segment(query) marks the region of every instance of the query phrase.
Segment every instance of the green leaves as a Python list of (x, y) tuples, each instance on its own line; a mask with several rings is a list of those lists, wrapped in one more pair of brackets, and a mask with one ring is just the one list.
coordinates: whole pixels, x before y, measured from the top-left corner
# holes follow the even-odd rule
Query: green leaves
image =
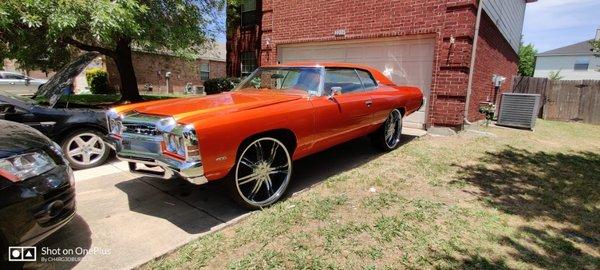
[(26, 65), (36, 62), (41, 65), (40, 58), (31, 54), (46, 55), (59, 51), (77, 48), (84, 50), (96, 50), (106, 54), (114, 51), (118, 42), (126, 42), (137, 50), (167, 52), (179, 56), (194, 57), (200, 52), (206, 42), (214, 40), (216, 33), (210, 25), (217, 13), (225, 7), (225, 0), (149, 0), (145, 1), (133, 0), (1, 0), (0, 6), (0, 55), (13, 58)]
[(519, 52), (519, 58), (518, 69), (519, 73), (523, 76), (527, 76), (532, 77), (534, 74), (535, 64), (537, 51), (532, 44), (525, 45), (525, 47), (522, 43)]

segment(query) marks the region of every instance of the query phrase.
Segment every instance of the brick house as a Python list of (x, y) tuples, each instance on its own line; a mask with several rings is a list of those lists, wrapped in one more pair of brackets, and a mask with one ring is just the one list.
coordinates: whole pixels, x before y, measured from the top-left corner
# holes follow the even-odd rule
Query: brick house
[[(205, 51), (198, 59), (193, 60), (189, 60), (166, 54), (162, 54), (134, 51), (132, 57), (133, 64), (138, 84), (138, 89), (142, 92), (146, 92), (151, 88), (153, 93), (183, 93), (186, 84), (190, 83), (194, 86), (202, 86), (205, 80), (213, 78), (226, 77), (225, 48), (225, 44), (216, 44)], [(115, 64), (112, 59), (107, 58), (106, 64), (109, 80), (109, 85), (115, 89), (120, 89), (120, 78)], [(167, 73), (170, 72), (169, 83), (170, 92), (167, 88)]]
[[(227, 73), (231, 76), (245, 76), (259, 65), (306, 60), (320, 60), (363, 63), (380, 69), (396, 83), (402, 85), (416, 85), (422, 89), (426, 98), (426, 106), (419, 112), (407, 118), (407, 124), (421, 128), (440, 127), (462, 128), (465, 119), (475, 121), (484, 118), (478, 111), (480, 102), (492, 101), (494, 94), (493, 75), (499, 75), (510, 79), (517, 71), (518, 54), (526, 4), (537, 0), (424, 0), (420, 1), (398, 0), (376, 1), (323, 0), (301, 1), (271, 0), (244, 0), (241, 6), (228, 6), (227, 63)], [(507, 91), (511, 85), (506, 82), (499, 91)]]

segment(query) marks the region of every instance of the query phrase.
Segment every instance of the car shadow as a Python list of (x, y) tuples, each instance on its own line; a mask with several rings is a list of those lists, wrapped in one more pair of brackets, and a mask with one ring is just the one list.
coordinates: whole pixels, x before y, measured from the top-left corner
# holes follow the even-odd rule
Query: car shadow
[[(221, 223), (225, 223), (237, 218), (250, 211), (238, 205), (229, 198), (223, 181), (215, 181), (199, 186), (194, 185), (182, 179), (174, 179), (166, 181), (162, 179), (149, 177), (141, 177), (119, 183), (115, 186), (128, 195), (129, 205), (130, 210), (139, 213), (165, 219), (186, 232), (192, 234), (202, 233)], [(294, 165), (294, 176), (289, 190), (291, 195), (320, 183), (330, 177), (360, 166), (378, 157), (384, 153), (371, 146), (368, 138), (360, 138), (331, 148), (322, 152), (296, 161)], [(188, 209), (194, 209), (195, 218), (182, 218), (181, 214), (173, 213), (172, 205), (183, 205)], [(161, 191), (162, 195), (153, 195), (146, 198), (140, 197), (139, 191), (149, 187)], [(403, 135), (401, 143), (406, 144), (413, 140), (414, 136)], [(207, 218), (204, 222), (194, 221), (201, 218)]]
[[(28, 263), (23, 266), (24, 269), (73, 269), (81, 260), (86, 255), (82, 252), (90, 249), (92, 244), (91, 231), (86, 221), (80, 215), (75, 215), (75, 217), (66, 225), (58, 231), (36, 245), (37, 249), (37, 262), (33, 263)], [(63, 255), (44, 255), (43, 249), (54, 250), (60, 250), (61, 253), (65, 253), (73, 252), (73, 254)], [(45, 259), (46, 261), (41, 261)]]

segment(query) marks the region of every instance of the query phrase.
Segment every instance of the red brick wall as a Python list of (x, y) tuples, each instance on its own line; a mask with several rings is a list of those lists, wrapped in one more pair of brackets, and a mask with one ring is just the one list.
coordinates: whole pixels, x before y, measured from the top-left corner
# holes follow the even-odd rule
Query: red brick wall
[[(188, 82), (194, 85), (201, 85), (204, 83), (200, 79), (200, 67), (201, 63), (210, 62), (210, 78), (226, 77), (225, 62), (200, 59), (198, 60), (188, 60), (172, 56), (135, 52), (133, 55), (133, 63), (139, 90), (144, 91), (145, 84), (152, 84), (154, 92), (167, 93), (165, 73), (169, 71), (172, 73), (170, 81), (173, 87), (174, 93), (181, 93)], [(113, 60), (109, 59), (106, 64), (109, 77), (109, 84), (116, 89), (120, 89), (120, 80), (116, 66)]]
[(493, 101), (494, 95), (494, 87), (492, 81), (492, 75), (497, 74), (506, 77), (506, 80), (498, 92), (497, 97), (497, 102), (500, 98), (502, 92), (510, 91), (510, 83), (513, 76), (517, 74), (518, 55), (503, 37), (488, 15), (484, 13), (481, 20), (476, 58), (475, 72), (473, 76), (473, 82), (471, 98), (469, 108), (469, 120), (472, 121), (484, 119), (484, 116), (478, 112), (480, 102)]
[(257, 18), (258, 24), (251, 27), (245, 27), (243, 28), (240, 26), (239, 15), (241, 11), (239, 7), (229, 5), (227, 12), (228, 13), (227, 28), (227, 44), (226, 46), (227, 52), (226, 56), (227, 60), (227, 65), (226, 70), (228, 76), (237, 77), (241, 76), (241, 64), (239, 56), (243, 52), (255, 52), (257, 59), (257, 65), (260, 66), (261, 60), (259, 56), (261, 44), (261, 40), (262, 26), (261, 22), (262, 14), (261, 10), (262, 0), (256, 0), (257, 10)]
[[(403, 36), (423, 36), (435, 38), (436, 44), (435, 49), (430, 101), (427, 118), (427, 125), (459, 127), (463, 122), (471, 56), (477, 8), (477, 0), (425, 0), (421, 1), (405, 0), (372, 1), (352, 0), (320, 0), (310, 1), (262, 0), (262, 23), (257, 28), (260, 45), (260, 64), (268, 64), (277, 63), (277, 45), (294, 43)], [(232, 62), (244, 48), (253, 49), (255, 45), (256, 32), (250, 32), (249, 37), (244, 38), (238, 28), (229, 26), (233, 30), (228, 37), (228, 66), (228, 74), (235, 75), (236, 67), (239, 71), (239, 62)], [(495, 42), (492, 38), (503, 39), (497, 29), (490, 30), (489, 25), (485, 25), (482, 41), (503, 46), (506, 42)], [(481, 99), (480, 91), (486, 91), (478, 82), (470, 101), (478, 103)], [(346, 29), (346, 37), (334, 37), (334, 31), (338, 29)], [(507, 61), (510, 70), (502, 71), (508, 79), (514, 63), (512, 58)], [(488, 52), (482, 51), (482, 58), (491, 57)], [(504, 55), (508, 52), (502, 46), (500, 55)], [(480, 77), (484, 77), (491, 71), (487, 71)], [(451, 44), (451, 36), (455, 42)]]
[[(468, 71), (476, 13), (476, 0), (436, 0), (416, 1), (404, 0), (382, 1), (361, 1), (327, 0), (313, 1), (309, 4), (304, 1), (264, 0), (263, 5), (261, 60), (263, 64), (277, 62), (277, 44), (352, 39), (374, 38), (398, 36), (431, 36), (435, 38), (436, 44), (429, 110), (427, 122), (431, 125), (459, 126), (462, 122), (468, 77)], [(336, 29), (346, 29), (346, 36), (341, 38), (333, 36)], [(449, 41), (451, 36), (455, 37), (456, 43), (451, 46)], [(271, 45), (265, 44), (268, 39)]]

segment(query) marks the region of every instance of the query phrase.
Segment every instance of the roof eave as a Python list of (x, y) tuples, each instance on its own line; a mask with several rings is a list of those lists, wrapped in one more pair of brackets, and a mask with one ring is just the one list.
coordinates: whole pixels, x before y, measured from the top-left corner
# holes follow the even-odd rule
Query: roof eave
[(567, 53), (548, 54), (539, 54), (535, 56), (537, 57), (541, 57), (558, 56), (591, 56), (595, 55), (591, 52), (589, 53), (571, 53), (565, 54)]

